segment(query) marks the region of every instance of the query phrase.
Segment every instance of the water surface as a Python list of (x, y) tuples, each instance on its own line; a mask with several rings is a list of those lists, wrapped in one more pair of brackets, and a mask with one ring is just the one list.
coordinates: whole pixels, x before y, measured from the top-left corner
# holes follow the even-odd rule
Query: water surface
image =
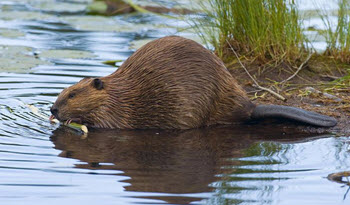
[[(349, 147), (349, 139), (328, 134), (319, 135), (298, 133), (294, 128), (287, 128), (282, 125), (272, 126), (247, 125), (242, 127), (217, 127), (184, 131), (91, 131), (87, 138), (82, 138), (75, 132), (70, 129), (51, 124), (32, 113), (26, 105), (32, 104), (48, 115), (50, 107), (62, 89), (77, 82), (82, 78), (108, 75), (117, 68), (101, 63), (107, 60), (124, 60), (134, 52), (130, 45), (167, 35), (174, 34), (195, 38), (193, 33), (182, 28), (186, 28), (186, 23), (145, 14), (127, 15), (116, 17), (87, 16), (83, 12), (88, 1), (2, 0), (0, 5), (0, 204), (186, 204), (349, 204), (348, 186), (330, 181), (326, 178), (330, 173), (350, 170)], [(54, 3), (58, 7), (50, 7), (47, 3)]]

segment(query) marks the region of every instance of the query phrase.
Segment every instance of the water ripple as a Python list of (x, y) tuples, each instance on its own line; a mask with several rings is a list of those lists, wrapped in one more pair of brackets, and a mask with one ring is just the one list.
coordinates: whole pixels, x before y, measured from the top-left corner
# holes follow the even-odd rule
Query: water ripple
[[(178, 132), (172, 131), (116, 131), (106, 130), (102, 131), (90, 130), (87, 138), (82, 138), (76, 133), (62, 126), (50, 124), (49, 120), (38, 117), (29, 110), (27, 105), (32, 104), (48, 117), (50, 108), (59, 93), (65, 88), (86, 77), (106, 76), (118, 68), (102, 64), (107, 60), (126, 60), (133, 52), (129, 46), (133, 40), (151, 39), (170, 34), (190, 35), (187, 33), (177, 31), (176, 26), (186, 27), (188, 23), (147, 14), (134, 14), (102, 18), (90, 15), (88, 19), (98, 18), (131, 27), (118, 32), (80, 30), (78, 26), (67, 20), (85, 16), (80, 12), (58, 12), (27, 6), (37, 2), (46, 3), (42, 0), (0, 0), (0, 12), (18, 12), (16, 17), (0, 18), (0, 29), (20, 30), (24, 35), (16, 38), (0, 36), (0, 45), (17, 46), (28, 46), (33, 50), (26, 54), (42, 59), (46, 63), (20, 73), (4, 72), (0, 73), (0, 195), (3, 204), (48, 204), (77, 203), (96, 204), (100, 203), (137, 204), (307, 204), (346, 204), (350, 197), (343, 200), (347, 187), (328, 181), (325, 176), (334, 172), (350, 170), (349, 139), (345, 137), (300, 135), (291, 130), (287, 136), (275, 127), (244, 126), (237, 128), (205, 128)], [(83, 51), (92, 55), (88, 58), (58, 57), (43, 57), (46, 50), (68, 50)], [(58, 4), (77, 2), (73, 1), (51, 1)], [(171, 6), (173, 2), (157, 1)], [(36, 18), (43, 16), (48, 19)], [(85, 1), (79, 1), (82, 6)]]

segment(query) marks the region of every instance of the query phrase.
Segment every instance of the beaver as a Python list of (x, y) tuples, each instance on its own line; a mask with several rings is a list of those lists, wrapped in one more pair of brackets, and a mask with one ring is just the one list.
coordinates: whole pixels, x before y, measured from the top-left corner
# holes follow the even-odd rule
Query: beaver
[(245, 92), (230, 73), (221, 60), (210, 51), (195, 41), (177, 36), (168, 36), (150, 42), (139, 49), (132, 55), (114, 72), (108, 76), (97, 78), (85, 78), (76, 84), (64, 89), (59, 95), (51, 109), (52, 117), (64, 122), (77, 122), (93, 128), (128, 129), (187, 129), (220, 124), (236, 124), (256, 119), (272, 117), (285, 118), (316, 126), (332, 127), (337, 124), (336, 119), (316, 113), (293, 107), (273, 105), (256, 105), (252, 103)]

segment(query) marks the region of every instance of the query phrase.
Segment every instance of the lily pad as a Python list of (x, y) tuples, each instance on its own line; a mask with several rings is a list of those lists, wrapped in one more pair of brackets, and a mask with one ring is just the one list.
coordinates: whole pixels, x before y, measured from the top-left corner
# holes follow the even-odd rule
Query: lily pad
[(155, 28), (155, 26), (150, 24), (135, 24), (127, 23), (127, 22), (116, 19), (100, 16), (71, 16), (67, 17), (63, 17), (60, 19), (72, 25), (75, 29), (79, 30), (92, 31), (118, 32), (138, 32), (144, 30), (145, 28), (150, 29)]
[(136, 50), (140, 48), (144, 45), (153, 40), (155, 39), (141, 39), (139, 40), (135, 40), (131, 42), (129, 48), (132, 50)]
[(91, 3), (95, 0), (70, 0), (70, 2), (83, 3), (87, 3), (85, 4), (90, 3)]
[(43, 64), (50, 64), (49, 62), (38, 59), (34, 56), (32, 48), (28, 47), (20, 46), (0, 46), (0, 72), (28, 72), (29, 69)]
[[(159, 1), (139, 0), (126, 0), (126, 2), (131, 2), (134, 4), (139, 5), (137, 6), (148, 8), (146, 7), (151, 7), (158, 8), (156, 7), (162, 8), (177, 9), (181, 10), (182, 9), (197, 10), (201, 10), (201, 5), (207, 4), (206, 1), (200, 0), (190, 0), (192, 1), (186, 0), (167, 1), (163, 1), (166, 3), (160, 3)], [(209, 4), (208, 7), (210, 6)]]
[(18, 30), (12, 29), (0, 29), (0, 36), (2, 36), (8, 38), (14, 38), (21, 37), (25, 35), (26, 34)]
[(0, 14), (0, 19), (9, 20), (45, 20), (55, 18), (54, 16), (48, 14), (44, 14), (39, 12), (21, 11), (1, 11)]
[(98, 14), (102, 15), (106, 13), (107, 11), (108, 6), (107, 5), (104, 1), (97, 1), (92, 3), (87, 6), (87, 13), (92, 14)]
[(71, 50), (44, 50), (46, 51), (42, 51), (39, 55), (40, 57), (49, 58), (55, 58), (57, 59), (62, 58), (77, 59), (92, 58), (97, 57), (92, 53), (87, 51)]
[(92, 3), (94, 0), (69, 0), (69, 2), (79, 3), (84, 4)]
[(10, 11), (14, 10), (14, 6), (11, 4), (7, 4), (1, 5), (0, 3), (0, 10), (3, 11)]
[(86, 5), (82, 4), (69, 3), (53, 1), (47, 1), (41, 2), (39, 3), (34, 1), (30, 3), (33, 8), (43, 11), (48, 12), (63, 12), (72, 13), (81, 12), (85, 11), (86, 7)]

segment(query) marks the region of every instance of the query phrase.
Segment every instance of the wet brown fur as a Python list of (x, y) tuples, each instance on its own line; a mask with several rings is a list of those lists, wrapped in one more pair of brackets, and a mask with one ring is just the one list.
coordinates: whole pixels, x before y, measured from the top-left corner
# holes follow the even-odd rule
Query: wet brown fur
[[(103, 83), (103, 89), (95, 89), (93, 79), (84, 79), (63, 91), (59, 96), (53, 107), (59, 110), (56, 116), (62, 121), (72, 119), (92, 127), (103, 128), (138, 129), (160, 128), (165, 129), (186, 129), (219, 124), (231, 124), (243, 122), (249, 118), (255, 106), (248, 98), (246, 94), (227, 70), (222, 61), (211, 52), (199, 44), (191, 40), (175, 36), (170, 36), (155, 40), (142, 47), (126, 60), (122, 66), (113, 73), (100, 79)], [(69, 97), (73, 92), (73, 97)]]

